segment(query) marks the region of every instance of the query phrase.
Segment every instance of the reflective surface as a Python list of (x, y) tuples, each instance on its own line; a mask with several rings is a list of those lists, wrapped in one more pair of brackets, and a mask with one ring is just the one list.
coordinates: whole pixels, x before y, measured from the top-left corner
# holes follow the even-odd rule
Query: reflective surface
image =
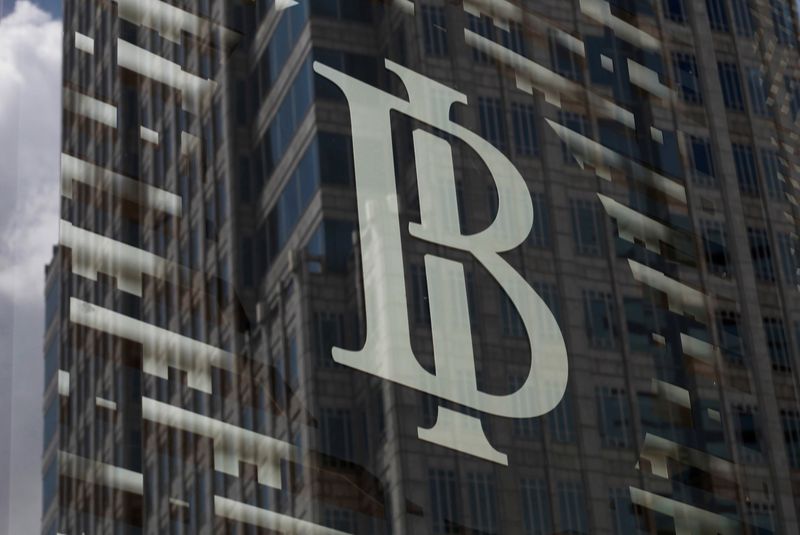
[(796, 6), (783, 0), (494, 1), (322, 0), (165, 2), (161, 0), (67, 1), (65, 11), (61, 243), (48, 269), (43, 530), (48, 533), (796, 533), (800, 419), (796, 383), (800, 337), (796, 196), (800, 74)]

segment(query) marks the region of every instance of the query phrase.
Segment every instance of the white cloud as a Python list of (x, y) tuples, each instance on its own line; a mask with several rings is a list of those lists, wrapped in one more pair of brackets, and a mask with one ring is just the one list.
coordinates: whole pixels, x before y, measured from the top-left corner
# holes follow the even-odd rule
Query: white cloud
[(49, 260), (58, 232), (60, 130), (61, 46), (61, 22), (26, 0), (19, 0), (0, 22), (0, 533), (38, 533), (41, 510), (40, 487), (41, 482), (42, 378), (42, 357), (44, 264)]
[(51, 247), (56, 241), (59, 193), (58, 166), (60, 135), (61, 23), (28, 1), (19, 0), (11, 13), (0, 21), (0, 160), (0, 181), (3, 193), (0, 200), (0, 296), (28, 302), (42, 301), (42, 293), (35, 290), (42, 287), (43, 266), (49, 258)]

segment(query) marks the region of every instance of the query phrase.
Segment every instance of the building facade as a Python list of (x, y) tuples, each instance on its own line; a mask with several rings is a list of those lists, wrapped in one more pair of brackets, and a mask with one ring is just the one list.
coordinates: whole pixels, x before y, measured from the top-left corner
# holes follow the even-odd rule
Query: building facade
[(800, 315), (797, 246), (800, 73), (797, 6), (789, 0), (322, 0), (64, 1), (62, 200), (60, 242), (47, 273), (47, 307), (43, 534), (194, 533), (523, 533), (797, 533), (800, 492)]

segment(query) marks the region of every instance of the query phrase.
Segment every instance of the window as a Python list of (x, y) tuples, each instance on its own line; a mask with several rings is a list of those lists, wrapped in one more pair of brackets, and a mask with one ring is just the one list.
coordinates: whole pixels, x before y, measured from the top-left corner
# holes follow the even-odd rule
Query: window
[(526, 45), (523, 32), (521, 26), (517, 23), (510, 23), (507, 31), (502, 31), (500, 35), (503, 46), (520, 55), (525, 56), (526, 54)]
[(757, 409), (752, 407), (739, 405), (734, 408), (735, 424), (740, 452), (743, 461), (749, 463), (757, 463), (762, 461), (761, 450), (757, 429), (758, 413)]
[(499, 288), (500, 296), (501, 318), (504, 336), (514, 337), (518, 338), (525, 337), (527, 333), (521, 317), (506, 292)]
[(353, 454), (353, 444), (352, 421), (350, 410), (346, 409), (323, 408), (321, 412), (320, 425), (320, 440), (323, 452), (334, 459), (326, 459), (329, 464), (337, 464), (343, 461), (351, 461)]
[(319, 153), (320, 180), (325, 184), (340, 185), (350, 184), (354, 181), (353, 161), (352, 163), (353, 153), (350, 137), (342, 134), (320, 131), (317, 136)]
[(714, 30), (725, 32), (729, 30), (728, 18), (724, 3), (724, 0), (706, 0), (707, 11), (711, 28)]
[[(377, 85), (377, 60), (375, 56), (359, 54), (333, 49), (315, 47), (313, 51), (314, 59), (370, 85)], [(338, 100), (345, 100), (340, 88), (328, 80), (318, 76), (314, 80), (315, 97), (319, 99)]]
[[(535, 292), (543, 299), (555, 318), (557, 322), (560, 322), (560, 306), (557, 285), (545, 282), (534, 282), (533, 287)], [(546, 336), (548, 333), (542, 333)]]
[(286, 154), (286, 150), (300, 124), (305, 118), (313, 100), (313, 92), (314, 88), (312, 62), (310, 57), (300, 68), (295, 80), (279, 105), (276, 113), (263, 137), (259, 142), (260, 161), (256, 162), (260, 165), (260, 175), (270, 176), (275, 167)]
[(723, 223), (714, 221), (701, 221), (701, 229), (707, 267), (710, 273), (723, 277), (729, 276), (731, 269), (731, 265), (728, 253), (726, 231)]
[(702, 104), (703, 100), (700, 84), (699, 73), (694, 55), (686, 53), (673, 52), (672, 57), (675, 80), (682, 98), (685, 102), (695, 104)]
[[(284, 11), (272, 35), (270, 42), (258, 61), (256, 75), (257, 84), (259, 95), (265, 95), (279, 75), (286, 63), (305, 26), (308, 16), (308, 8), (306, 3), (302, 3), (295, 9)], [(312, 6), (312, 10), (318, 11), (318, 6)]]
[(423, 5), (421, 10), (423, 19), (424, 33), (424, 42), (426, 54), (432, 56), (444, 56), (448, 54), (447, 34), (445, 16), (443, 8), (438, 6), (427, 6)]
[(790, 464), (792, 468), (800, 468), (800, 412), (789, 410), (781, 410), (781, 418), (785, 443)]
[(765, 175), (765, 180), (768, 194), (771, 199), (781, 201), (786, 201), (785, 176), (785, 169), (780, 156), (776, 150), (768, 149), (760, 149), (761, 161)]
[(486, 534), (490, 534), (497, 533), (497, 522), (496, 499), (493, 479), (491, 475), (482, 473), (470, 473), (467, 475), (470, 505), (473, 529)]
[[(586, 117), (576, 113), (560, 111), (559, 114), (559, 122), (564, 126), (584, 136), (589, 136), (589, 126)], [(566, 143), (562, 142), (562, 150), (563, 160), (565, 164), (575, 164), (576, 161)]]
[(732, 144), (734, 159), (740, 191), (744, 194), (751, 196), (758, 196), (759, 192), (757, 171), (754, 151), (752, 146), (739, 144)]
[(584, 500), (583, 491), (579, 482), (575, 481), (559, 481), (557, 487), (557, 492), (559, 501), (560, 527), (562, 532), (580, 534), (588, 533), (587, 524), (587, 518)]
[(49, 510), (52, 503), (57, 498), (59, 483), (59, 463), (55, 460), (53, 460), (45, 471), (42, 486), (42, 494), (43, 512)]
[(719, 342), (725, 358), (728, 362), (741, 365), (744, 361), (744, 344), (742, 336), (740, 317), (738, 313), (727, 311), (718, 311), (716, 317), (716, 321), (719, 337)]
[(59, 312), (61, 295), (60, 290), (61, 286), (58, 281), (53, 281), (55, 282), (48, 287), (46, 294), (46, 315), (45, 324), (46, 328), (49, 327), (58, 314)]
[[(472, 32), (481, 36), (490, 41), (493, 41), (493, 30), (494, 26), (490, 18), (482, 16), (474, 16), (467, 13), (468, 21), (468, 27)], [(479, 49), (474, 47), (472, 50), (474, 61), (480, 63), (490, 63), (493, 61), (486, 53)]]
[(308, 255), (308, 265), (310, 273), (346, 273), (353, 251), (353, 234), (355, 227), (352, 222), (332, 219), (325, 219), (318, 226), (307, 243), (306, 248)]
[(59, 352), (60, 344), (58, 338), (54, 338), (49, 341), (45, 354), (44, 377), (45, 390), (47, 386), (49, 386), (50, 382), (57, 374), (60, 367), (59, 360)]
[[(515, 418), (512, 422), (512, 431), (514, 437), (530, 440), (539, 439), (541, 436), (541, 424), (539, 418)], [(511, 392), (518, 392), (522, 387), (527, 377), (519, 375), (514, 375), (509, 378), (509, 386)], [(526, 404), (526, 400), (520, 399), (519, 396), (514, 396), (515, 402), (521, 405)]]
[(583, 78), (582, 65), (579, 57), (560, 42), (554, 33), (551, 33), (549, 38), (550, 46), (551, 63), (555, 72), (573, 81), (582, 82)]
[(456, 480), (454, 471), (435, 469), (429, 471), (428, 475), (431, 509), (432, 532), (438, 534), (460, 533), (460, 520), (458, 506)]
[(530, 157), (538, 155), (538, 143), (535, 125), (535, 113), (532, 105), (517, 103), (512, 103), (511, 107), (514, 138), (515, 153), (519, 156), (526, 156)]
[(731, 110), (740, 111), (744, 111), (744, 102), (738, 66), (734, 63), (724, 62), (718, 62), (718, 69), (725, 106)]
[(792, 116), (792, 120), (796, 122), (799, 112), (800, 114), (800, 79), (788, 76), (784, 76), (784, 80), (785, 88), (789, 99), (790, 109)]
[(337, 508), (326, 507), (324, 511), (323, 521), (323, 525), (338, 531), (346, 533), (352, 533), (356, 530), (355, 515), (353, 511)]
[(629, 408), (625, 395), (625, 390), (611, 387), (602, 387), (597, 389), (600, 432), (603, 446), (609, 448), (627, 448), (630, 444), (629, 429), (630, 425)]
[(528, 238), (528, 244), (533, 247), (542, 248), (550, 248), (550, 221), (549, 206), (545, 200), (543, 194), (539, 193), (532, 193), (534, 216), (534, 220), (531, 232)]
[(314, 320), (317, 358), (322, 366), (333, 366), (332, 347), (343, 347), (343, 327), (344, 319), (342, 314), (327, 312), (316, 312)]
[(534, 479), (523, 479), (521, 482), (521, 494), (525, 535), (550, 535), (552, 532), (550, 513), (549, 494), (546, 483), (542, 480)]
[(692, 174), (694, 180), (698, 185), (709, 186), (716, 186), (716, 175), (712, 149), (710, 139), (690, 136), (690, 145), (691, 149), (690, 153), (693, 173)]
[(767, 232), (763, 229), (749, 227), (747, 231), (752, 261), (756, 277), (761, 281), (772, 282), (775, 280), (775, 276), (770, 245)]
[(601, 214), (596, 202), (587, 200), (574, 200), (571, 202), (573, 226), (573, 236), (576, 254), (584, 256), (599, 256), (603, 253), (602, 224)]
[(311, 9), (312, 15), (317, 16), (327, 17), (358, 22), (368, 22), (372, 20), (371, 2), (368, 0), (311, 0)]
[(752, 9), (750, 4), (750, 0), (731, 0), (731, 2), (733, 13), (734, 24), (737, 34), (744, 37), (751, 37), (755, 31), (755, 23), (753, 18)]
[(615, 349), (618, 330), (614, 314), (614, 306), (612, 294), (586, 290), (583, 293), (587, 337), (592, 348), (599, 349)]
[(686, 22), (688, 19), (686, 10), (684, 4), (684, 0), (662, 0), (663, 11), (666, 18), (675, 22), (682, 23)]
[(300, 378), (298, 350), (297, 338), (293, 333), (288, 339), (288, 384), (292, 389), (296, 389), (300, 382)]
[(663, 310), (655, 306), (651, 301), (637, 298), (626, 298), (624, 300), (624, 307), (629, 346), (632, 352), (641, 352), (652, 353), (657, 350), (654, 346), (653, 333), (662, 332), (667, 322), (666, 315)]
[(610, 507), (614, 519), (615, 533), (618, 535), (627, 535), (645, 532), (631, 500), (630, 491), (628, 487), (610, 489), (609, 494)]
[(43, 434), (43, 442), (45, 449), (48, 447), (55, 436), (59, 426), (59, 414), (61, 407), (60, 398), (51, 399), (45, 412)]
[(767, 317), (763, 319), (763, 322), (768, 350), (772, 364), (773, 369), (777, 371), (791, 371), (791, 363), (788, 344), (783, 322), (780, 318)]
[(551, 437), (554, 442), (561, 443), (569, 443), (574, 442), (575, 438), (574, 429), (574, 421), (572, 411), (572, 403), (569, 394), (565, 393), (559, 405), (547, 415)]
[(760, 68), (756, 67), (747, 67), (747, 81), (750, 94), (750, 101), (754, 114), (764, 117), (769, 116), (770, 112), (767, 99), (766, 82)]
[(751, 525), (751, 532), (757, 534), (764, 534), (775, 533), (774, 510), (774, 506), (762, 503), (747, 501), (746, 521)]
[(422, 265), (411, 265), (412, 291), (412, 303), (414, 311), (414, 319), (417, 324), (428, 324), (430, 321), (430, 311), (428, 299), (428, 291), (426, 274)]
[(785, 283), (791, 285), (796, 285), (798, 281), (798, 271), (800, 271), (800, 265), (796, 253), (796, 237), (790, 233), (782, 232), (778, 234), (778, 242), (783, 278)]
[(774, 32), (778, 42), (789, 47), (795, 47), (797, 39), (795, 31), (791, 8), (789, 4), (788, 0), (770, 0)]
[(318, 144), (315, 140), (309, 147), (280, 193), (277, 202), (268, 215), (269, 229), (269, 240), (267, 264), (271, 264), (284, 248), (301, 217), (305, 212), (319, 186), (320, 176)]
[(499, 99), (488, 97), (478, 97), (480, 128), (481, 136), (496, 147), (501, 150), (505, 149), (506, 143), (506, 132), (504, 116), (504, 110)]

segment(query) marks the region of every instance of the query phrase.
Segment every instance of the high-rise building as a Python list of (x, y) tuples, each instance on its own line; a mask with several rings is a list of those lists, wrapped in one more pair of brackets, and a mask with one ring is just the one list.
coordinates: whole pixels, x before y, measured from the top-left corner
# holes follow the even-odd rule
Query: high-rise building
[(47, 309), (43, 534), (380, 533), (609, 533), (788, 534), (800, 532), (800, 311), (797, 246), (800, 80), (798, 8), (791, 0), (213, 0), (64, 0), (64, 100), (60, 244), (47, 273)]

